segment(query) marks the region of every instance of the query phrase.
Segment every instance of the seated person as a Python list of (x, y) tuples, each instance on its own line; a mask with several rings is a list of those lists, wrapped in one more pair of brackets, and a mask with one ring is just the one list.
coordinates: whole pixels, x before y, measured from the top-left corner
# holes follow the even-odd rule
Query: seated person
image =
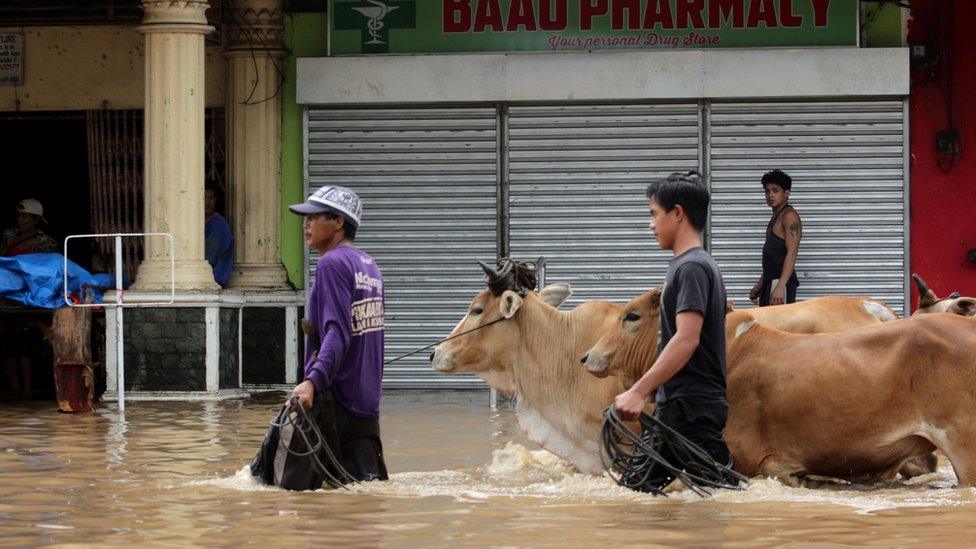
[[(0, 350), (3, 354), (7, 378), (11, 391), (20, 392), (27, 398), (32, 397), (32, 369), (31, 356), (45, 343), (38, 320), (31, 321), (15, 318), (4, 322), (0, 328)], [(9, 257), (23, 254), (57, 252), (58, 248), (57, 243), (49, 236), (43, 232), (42, 228), (47, 222), (45, 218), (42, 204), (36, 199), (24, 199), (17, 204), (17, 227), (3, 231), (0, 237), (0, 256)]]
[(26, 199), (19, 202), (17, 208), (17, 228), (4, 230), (0, 239), (0, 255), (7, 257), (28, 253), (45, 253), (58, 251), (57, 243), (50, 237), (43, 232), (42, 227), (48, 223), (43, 215), (43, 205), (35, 199)]
[(215, 182), (207, 181), (205, 189), (205, 257), (212, 267), (215, 281), (222, 287), (227, 285), (231, 276), (234, 260), (234, 237), (226, 219), (217, 212), (218, 199), (220, 190)]

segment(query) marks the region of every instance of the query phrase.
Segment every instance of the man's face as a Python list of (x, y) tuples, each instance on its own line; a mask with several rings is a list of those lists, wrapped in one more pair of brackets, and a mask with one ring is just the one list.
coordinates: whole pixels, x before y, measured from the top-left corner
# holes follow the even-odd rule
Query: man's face
[(678, 210), (675, 208), (668, 212), (652, 198), (649, 202), (650, 216), (650, 221), (649, 226), (661, 248), (669, 250), (673, 248), (678, 226), (677, 217)]
[(767, 205), (773, 208), (776, 208), (784, 203), (789, 199), (790, 191), (786, 190), (774, 183), (766, 183), (764, 186), (765, 197)]
[(215, 191), (211, 189), (207, 189), (204, 196), (205, 202), (205, 213), (209, 215), (216, 212), (216, 208), (217, 200)]
[(306, 216), (303, 225), (304, 235), (309, 248), (321, 251), (327, 247), (333, 240), (338, 232), (342, 230), (343, 222), (342, 218), (337, 216), (333, 217), (323, 213), (311, 214)]
[(39, 218), (32, 214), (24, 212), (17, 212), (17, 222), (19, 230), (26, 231), (33, 229), (38, 225)]

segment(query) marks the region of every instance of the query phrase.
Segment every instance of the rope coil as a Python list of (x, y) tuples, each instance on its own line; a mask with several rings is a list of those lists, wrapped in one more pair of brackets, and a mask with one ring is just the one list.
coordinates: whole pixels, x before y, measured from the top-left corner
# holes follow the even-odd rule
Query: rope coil
[[(295, 457), (309, 457), (313, 465), (324, 481), (329, 487), (334, 489), (341, 488), (349, 490), (345, 485), (358, 482), (341, 464), (326, 441), (317, 424), (301, 404), (298, 396), (292, 396), (288, 401), (286, 413), (282, 415), (281, 421), (272, 420), (271, 425), (281, 430), (287, 426), (291, 426), (295, 433), (299, 434), (308, 451), (293, 450), (279, 438), (279, 447)], [(329, 463), (338, 474), (334, 476), (321, 460), (319, 453), (324, 453)]]
[[(639, 420), (643, 431), (643, 436), (636, 435), (619, 416), (612, 404), (604, 412), (604, 420), (601, 436), (601, 461), (606, 472), (620, 485), (634, 490), (663, 495), (666, 485), (658, 486), (648, 482), (668, 476), (679, 480), (692, 491), (703, 498), (711, 494), (710, 488), (742, 490), (743, 484), (748, 485), (748, 479), (730, 468), (715, 461), (708, 453), (688, 439), (656, 418), (642, 413)], [(684, 466), (678, 467), (663, 457), (661, 453), (665, 446)]]

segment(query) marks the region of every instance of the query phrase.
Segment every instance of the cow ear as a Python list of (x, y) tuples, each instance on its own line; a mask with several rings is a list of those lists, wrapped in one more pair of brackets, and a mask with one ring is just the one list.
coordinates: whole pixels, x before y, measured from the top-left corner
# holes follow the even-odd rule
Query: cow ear
[(570, 285), (566, 283), (555, 283), (547, 286), (540, 291), (538, 295), (541, 301), (555, 308), (560, 306), (572, 295), (572, 291)]
[(725, 308), (725, 314), (727, 315), (734, 311), (735, 311), (734, 301), (731, 299), (726, 299)]
[(963, 316), (976, 316), (976, 298), (965, 297), (956, 299), (948, 308), (947, 312)]
[(502, 294), (500, 304), (500, 311), (504, 318), (509, 319), (519, 310), (523, 303), (523, 298), (515, 292), (511, 290), (507, 290)]

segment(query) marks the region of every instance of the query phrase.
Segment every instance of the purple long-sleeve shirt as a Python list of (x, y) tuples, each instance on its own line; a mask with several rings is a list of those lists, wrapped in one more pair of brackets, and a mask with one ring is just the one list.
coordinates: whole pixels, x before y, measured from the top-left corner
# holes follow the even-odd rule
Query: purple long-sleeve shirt
[(383, 369), (384, 329), (384, 300), (382, 275), (374, 260), (364, 252), (352, 246), (341, 246), (324, 254), (318, 261), (314, 283), (310, 291), (306, 313), (308, 319), (321, 338), (319, 347), (315, 348), (310, 336), (306, 337), (305, 379), (312, 381), (317, 392), (331, 387), (337, 401), (355, 416), (368, 419), (378, 419)]

